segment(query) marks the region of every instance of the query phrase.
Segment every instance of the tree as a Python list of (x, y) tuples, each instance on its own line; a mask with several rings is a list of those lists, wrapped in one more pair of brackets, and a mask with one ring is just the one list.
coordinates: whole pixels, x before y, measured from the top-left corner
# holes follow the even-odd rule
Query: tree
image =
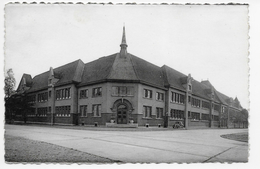
[(16, 83), (14, 76), (14, 74), (12, 70), (13, 69), (9, 69), (7, 72), (7, 74), (5, 78), (5, 88), (4, 86), (5, 92), (5, 98), (10, 98), (11, 95), (15, 93), (15, 89), (14, 91)]

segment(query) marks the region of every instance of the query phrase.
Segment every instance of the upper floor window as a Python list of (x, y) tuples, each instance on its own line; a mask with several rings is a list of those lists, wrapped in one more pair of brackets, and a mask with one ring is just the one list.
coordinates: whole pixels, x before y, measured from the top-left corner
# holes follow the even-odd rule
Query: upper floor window
[(152, 98), (152, 90), (144, 89), (144, 97), (147, 98)]
[(51, 91), (49, 91), (49, 98), (51, 98)]
[(70, 89), (71, 88), (66, 88), (62, 89), (56, 90), (56, 100), (68, 99), (71, 98)]
[(214, 104), (214, 110), (219, 111), (220, 111), (220, 105)]
[(188, 85), (188, 90), (191, 91), (192, 90), (192, 86), (190, 85)]
[(83, 117), (87, 117), (87, 105), (81, 105), (80, 108), (80, 116)]
[(170, 93), (172, 93), (171, 98), (171, 102), (180, 103), (180, 104), (184, 104), (184, 95), (182, 94), (177, 93), (173, 92)]
[(163, 101), (164, 101), (164, 93), (156, 92), (156, 100)]
[(205, 101), (202, 101), (202, 108), (210, 109), (210, 103)]
[(194, 107), (200, 107), (200, 100), (195, 98), (192, 98), (191, 106), (192, 105)]
[(28, 97), (28, 102), (31, 103), (35, 103), (36, 101), (36, 95), (31, 95), (29, 96)]
[(157, 106), (156, 111), (156, 118), (162, 118), (163, 116), (163, 108), (158, 108)]
[(226, 107), (224, 106), (222, 106), (222, 113), (226, 112)]
[(88, 89), (83, 89), (85, 90), (80, 90), (80, 99), (84, 98), (88, 98)]
[(151, 118), (152, 116), (152, 107), (150, 106), (143, 106), (143, 117), (147, 118)]
[(92, 106), (92, 110), (94, 117), (100, 117), (101, 115), (101, 104), (95, 104)]
[(48, 101), (48, 94), (49, 93), (46, 92), (38, 94), (38, 102), (43, 102)]
[(102, 88), (100, 87), (96, 87), (98, 88), (93, 88), (92, 93), (92, 97), (95, 97), (102, 96)]
[(134, 94), (133, 95), (134, 91), (134, 88), (130, 86), (115, 86), (113, 87), (112, 88), (112, 96), (133, 96)]

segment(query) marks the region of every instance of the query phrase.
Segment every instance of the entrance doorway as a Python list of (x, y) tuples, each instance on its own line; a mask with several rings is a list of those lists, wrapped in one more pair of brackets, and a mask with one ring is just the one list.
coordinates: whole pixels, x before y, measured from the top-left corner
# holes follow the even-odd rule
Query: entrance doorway
[(120, 105), (119, 107), (118, 105), (117, 112), (117, 124), (127, 124), (127, 107), (124, 105)]

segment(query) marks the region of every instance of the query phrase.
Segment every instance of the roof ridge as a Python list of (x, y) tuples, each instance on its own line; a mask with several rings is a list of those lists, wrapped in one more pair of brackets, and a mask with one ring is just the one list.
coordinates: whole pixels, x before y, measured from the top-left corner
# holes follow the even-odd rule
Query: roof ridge
[[(109, 70), (109, 74), (104, 78), (107, 79), (111, 76), (113, 66), (117, 57), (118, 57), (119, 53), (116, 53), (116, 56), (114, 58), (113, 63)], [(114, 53), (114, 55), (115, 55), (115, 54)], [(110, 54), (110, 56), (111, 56), (111, 55)]]
[(131, 63), (133, 67), (134, 72), (138, 80), (140, 80), (139, 75), (138, 77), (137, 71), (133, 63), (132, 58), (132, 54), (128, 53), (130, 55), (129, 59), (130, 58)]

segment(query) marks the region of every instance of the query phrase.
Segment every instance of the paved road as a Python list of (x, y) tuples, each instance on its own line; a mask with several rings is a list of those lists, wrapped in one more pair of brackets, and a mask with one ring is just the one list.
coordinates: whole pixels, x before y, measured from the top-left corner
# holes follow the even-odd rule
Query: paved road
[(5, 127), (7, 136), (8, 135), (23, 137), (28, 139), (46, 142), (74, 149), (114, 160), (124, 162), (151, 162), (155, 163), (170, 162), (232, 162), (248, 162), (248, 143), (240, 142), (221, 138), (220, 135), (233, 133), (246, 132), (248, 129), (215, 129), (193, 130), (184, 130), (148, 131), (105, 131), (81, 130), (47, 127), (33, 126), (11, 125), (6, 125)]

